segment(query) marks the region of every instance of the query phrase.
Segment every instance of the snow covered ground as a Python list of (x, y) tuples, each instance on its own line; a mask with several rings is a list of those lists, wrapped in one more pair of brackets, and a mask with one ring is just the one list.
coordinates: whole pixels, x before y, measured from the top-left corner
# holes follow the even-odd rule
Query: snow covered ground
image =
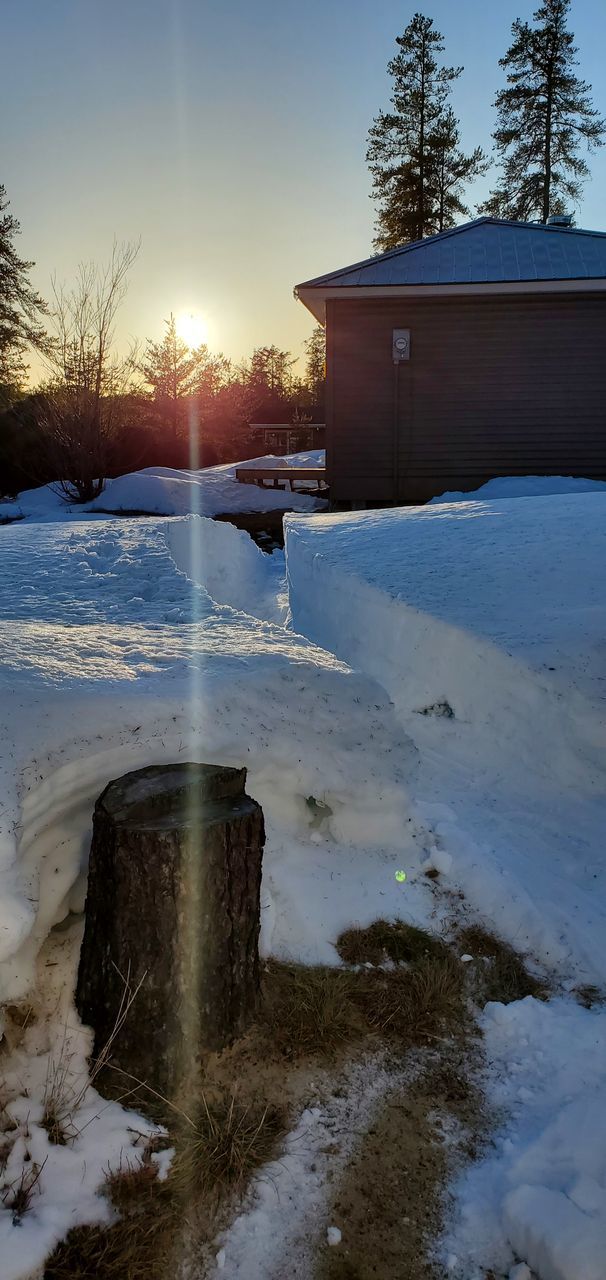
[[(402, 510), (316, 518), (306, 527), (295, 516), (286, 518), (286, 553), (293, 626), (356, 667), (371, 674), (390, 692), (404, 728), (418, 747), (420, 764), (413, 791), (415, 815), (435, 834), (435, 859), (480, 918), (549, 967), (563, 992), (582, 982), (606, 982), (605, 722), (606, 666), (606, 490), (574, 492), (563, 482), (564, 493), (548, 496), (463, 495), (463, 501)], [(600, 1280), (606, 1272), (606, 1164), (603, 1157), (606, 1116), (606, 1013), (563, 997), (546, 1005), (531, 999), (510, 1006), (488, 1005), (484, 1015), (488, 1106), (502, 1122), (494, 1151), (455, 1186), (458, 1207), (441, 1254), (448, 1273), (463, 1280), (482, 1280), (488, 1272), (528, 1280), (528, 1264), (541, 1280)]]
[(518, 476), (498, 477), (493, 478), (472, 492), (448, 491), (432, 499), (430, 505), (461, 502), (518, 497), (540, 497), (549, 495), (594, 492), (606, 493), (606, 482), (579, 477), (563, 476)]
[[(10, 1137), (9, 1175), (16, 1180), (26, 1150), (42, 1168), (24, 1226), (0, 1203), (1, 1280), (27, 1280), (55, 1241), (75, 1222), (105, 1219), (107, 1204), (96, 1194), (105, 1169), (137, 1159), (145, 1122), (114, 1104), (108, 1109), (86, 1083), (86, 1041), (71, 1005), (93, 804), (108, 780), (140, 765), (192, 758), (248, 766), (248, 789), (263, 805), (267, 830), (262, 899), (262, 950), (287, 958), (335, 963), (333, 940), (345, 926), (395, 915), (440, 929), (452, 902), (423, 876), (426, 866), (439, 866), (441, 888), (464, 892), (467, 910), (549, 967), (560, 992), (557, 999), (488, 1006), (483, 1017), (488, 1102), (498, 1122), (495, 1147), (455, 1187), (457, 1207), (440, 1251), (454, 1280), (484, 1280), (486, 1272), (528, 1280), (525, 1262), (540, 1280), (603, 1280), (606, 1251), (606, 1011), (582, 1009), (568, 992), (579, 982), (606, 982), (606, 861), (604, 857), (605, 493), (597, 491), (505, 497), (344, 516), (287, 517), (287, 559), (293, 631), (284, 627), (283, 555), (264, 556), (238, 529), (189, 514), (204, 485), (154, 472), (164, 506), (186, 512), (182, 517), (132, 520), (67, 511), (43, 494), (25, 503), (26, 519), (0, 529), (3, 576), (0, 612), (0, 1002), (28, 997), (38, 1017), (2, 1064)], [(218, 1273), (236, 1279), (254, 1258), (260, 1280), (278, 1277), (284, 1256), (297, 1258), (306, 1276), (302, 1240), (327, 1227), (320, 1184), (327, 1116), (312, 1107), (278, 1163), (253, 1187), (243, 1213), (220, 1243)], [(47, 1080), (66, 1053), (77, 1139), (52, 1151), (40, 1122)]]
[[(407, 787), (417, 765), (416, 751), (395, 720), (387, 696), (372, 682), (294, 634), (212, 601), (206, 590), (178, 569), (171, 548), (181, 557), (190, 537), (189, 563), (200, 564), (199, 549), (209, 523), (196, 517), (181, 521), (149, 520), (15, 524), (1, 530), (4, 586), (0, 606), (0, 1004), (36, 993), (42, 1012), (25, 1044), (32, 1061), (24, 1099), (22, 1058), (2, 1063), (8, 1094), (6, 1113), (17, 1126), (15, 1162), (27, 1139), (39, 1153), (46, 1149), (41, 1117), (45, 1081), (63, 1034), (52, 999), (46, 1006), (36, 976), (51, 930), (82, 909), (93, 803), (109, 780), (141, 765), (192, 758), (248, 766), (248, 790), (263, 804), (267, 834), (263, 884), (262, 945), (266, 953), (335, 963), (334, 938), (353, 919), (365, 923), (401, 905), (394, 874), (403, 859), (422, 884), (423, 835), (410, 819)], [(105, 1201), (93, 1203), (95, 1175), (131, 1153), (133, 1117), (119, 1111), (109, 1118), (95, 1096), (86, 1091), (72, 1118), (77, 1131), (86, 1124), (86, 1138), (69, 1147), (71, 1166), (61, 1184), (55, 1158), (42, 1168), (26, 1230), (0, 1207), (0, 1238), (5, 1280), (21, 1280), (81, 1214), (106, 1216)], [(79, 1047), (77, 1021), (71, 1009), (68, 1030), (76, 1045), (70, 1091), (81, 1092), (84, 1049)], [(86, 1209), (73, 1210), (73, 1183), (87, 1167)], [(434, 911), (431, 895), (421, 887), (416, 912), (427, 921)], [(238, 531), (211, 525), (231, 555)], [(74, 973), (66, 957), (54, 971), (71, 990)], [(320, 819), (310, 797), (326, 806)], [(28, 1252), (18, 1245), (27, 1233)]]
[(193, 470), (153, 467), (107, 480), (102, 494), (91, 503), (83, 506), (69, 504), (56, 486), (48, 485), (21, 492), (15, 500), (0, 502), (0, 521), (22, 519), (39, 522), (82, 518), (86, 516), (125, 511), (170, 515), (184, 515), (191, 513), (213, 518), (221, 514), (265, 512), (274, 510), (319, 511), (326, 506), (326, 501), (288, 490), (261, 489), (257, 485), (239, 483), (235, 477), (236, 467), (318, 466), (324, 463), (324, 451), (315, 451), (284, 456), (270, 455), (233, 464), (226, 464), (199, 470)]
[(403, 724), (420, 748), (421, 770), (416, 791), (417, 811), (455, 860), (454, 876), (478, 910), (509, 940), (586, 981), (606, 979), (606, 861), (603, 856), (606, 720), (606, 493), (508, 499), (298, 520), (294, 515), (286, 518), (286, 553), (293, 626), (358, 669), (373, 675), (390, 692)]
[(488, 1066), (488, 1098), (496, 1113), (506, 1117), (489, 1157), (470, 1167), (454, 1188), (461, 1210), (441, 1251), (450, 1261), (450, 1273), (468, 1280), (483, 1280), (488, 1270), (526, 1280), (531, 1273), (514, 1269), (523, 1260), (541, 1280), (602, 1280), (606, 1272), (606, 1017), (603, 1009), (588, 1010), (562, 998), (545, 1003), (530, 998), (508, 1005), (488, 1004), (482, 1020)]

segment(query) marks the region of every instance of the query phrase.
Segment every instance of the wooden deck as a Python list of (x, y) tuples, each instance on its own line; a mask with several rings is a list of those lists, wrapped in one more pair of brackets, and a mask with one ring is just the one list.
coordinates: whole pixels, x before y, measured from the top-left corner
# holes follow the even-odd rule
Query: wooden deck
[(312, 492), (319, 492), (327, 487), (326, 467), (237, 467), (235, 474), (238, 482), (248, 484), (255, 484), (262, 488), (266, 488), (295, 491), (295, 485), (302, 485), (305, 491)]

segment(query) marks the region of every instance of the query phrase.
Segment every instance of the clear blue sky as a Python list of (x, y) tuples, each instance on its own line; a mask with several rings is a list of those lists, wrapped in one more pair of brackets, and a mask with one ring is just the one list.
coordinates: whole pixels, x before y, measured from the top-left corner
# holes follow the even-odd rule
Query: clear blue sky
[[(210, 346), (238, 360), (256, 345), (274, 342), (297, 353), (312, 327), (311, 316), (291, 298), (294, 283), (370, 254), (374, 210), (365, 160), (366, 132), (374, 114), (389, 101), (387, 66), (399, 35), (417, 7), (392, 0), (174, 0), (6, 0), (2, 8), (2, 68), (0, 98), (3, 141), (0, 174), (22, 227), (21, 253), (36, 260), (35, 284), (48, 295), (51, 272), (69, 281), (81, 259), (106, 257), (113, 237), (143, 240), (121, 321), (121, 335), (159, 336), (169, 311), (196, 310), (206, 315)], [(489, 145), (494, 116), (491, 102), (503, 76), (496, 64), (508, 45), (512, 19), (532, 16), (533, 0), (437, 0), (420, 7), (446, 36), (446, 61), (466, 66), (452, 99), (462, 124), (464, 146)], [(603, 0), (574, 0), (571, 13), (583, 75), (593, 86), (595, 104), (606, 116), (606, 5)], [(606, 230), (606, 147), (595, 156), (578, 222)], [(479, 200), (490, 183), (490, 176), (473, 193)]]

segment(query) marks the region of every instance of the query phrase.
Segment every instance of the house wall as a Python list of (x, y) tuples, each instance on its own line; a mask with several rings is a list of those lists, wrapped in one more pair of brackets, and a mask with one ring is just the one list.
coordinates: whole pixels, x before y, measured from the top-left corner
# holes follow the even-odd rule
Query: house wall
[[(333, 501), (423, 501), (448, 489), (473, 489), (497, 474), (571, 474), (606, 479), (606, 293), (397, 299), (329, 300), (327, 304), (327, 463)], [(411, 359), (395, 367), (392, 361), (392, 329), (407, 328), (411, 330)]]

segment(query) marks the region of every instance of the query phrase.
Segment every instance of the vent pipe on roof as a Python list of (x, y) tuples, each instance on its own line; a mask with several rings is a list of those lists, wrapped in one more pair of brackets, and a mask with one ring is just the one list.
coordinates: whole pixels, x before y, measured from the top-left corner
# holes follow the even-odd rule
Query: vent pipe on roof
[(568, 228), (572, 227), (573, 221), (573, 215), (569, 214), (555, 214), (548, 217), (546, 225), (563, 228)]

